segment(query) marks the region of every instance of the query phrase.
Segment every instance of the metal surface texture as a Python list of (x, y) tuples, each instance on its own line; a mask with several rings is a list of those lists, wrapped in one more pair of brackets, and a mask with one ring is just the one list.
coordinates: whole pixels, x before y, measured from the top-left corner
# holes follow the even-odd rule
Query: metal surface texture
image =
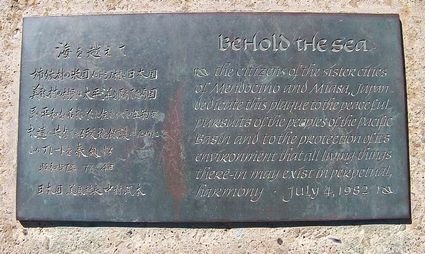
[(405, 86), (401, 25), (397, 15), (304, 14), (276, 13), (211, 13), (207, 14), (155, 14), (54, 17), (32, 17), (24, 19), (22, 48), (19, 121), (17, 190), (17, 219), (24, 221), (180, 222), (273, 222), (410, 219), (410, 209)]

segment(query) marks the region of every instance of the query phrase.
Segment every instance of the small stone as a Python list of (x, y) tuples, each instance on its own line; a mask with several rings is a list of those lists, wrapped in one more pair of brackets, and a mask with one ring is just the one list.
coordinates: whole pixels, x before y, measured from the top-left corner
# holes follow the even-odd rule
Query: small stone
[(51, 239), (47, 238), (43, 241), (43, 247), (47, 250), (51, 249), (50, 248), (50, 240)]
[(343, 242), (339, 239), (337, 238), (330, 237), (329, 239), (333, 241), (334, 243), (338, 243), (338, 244)]
[(281, 245), (282, 245), (283, 241), (281, 238), (278, 238), (277, 241), (278, 244)]

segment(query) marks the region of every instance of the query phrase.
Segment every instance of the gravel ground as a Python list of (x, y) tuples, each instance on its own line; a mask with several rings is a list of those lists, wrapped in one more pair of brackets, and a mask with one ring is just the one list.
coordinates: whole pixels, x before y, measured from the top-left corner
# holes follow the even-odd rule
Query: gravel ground
[[(195, 252), (200, 253), (325, 253), (425, 253), (425, 146), (425, 117), (424, 113), (425, 97), (425, 1), (419, 0), (400, 1), (392, 0), (363, 1), (359, 0), (326, 1), (322, 0), (270, 0), (220, 1), (208, 0), (197, 1), (187, 0), (127, 1), (110, 0), (100, 1), (79, 0), (45, 1), (10, 1), (0, 0), (0, 30), (1, 36), (0, 47), (1, 51), (0, 58), (0, 144), (0, 253), (164, 253), (168, 252), (185, 253)], [(395, 225), (327, 226), (280, 228), (191, 229), (171, 228), (85, 227), (37, 227), (25, 228), (15, 219), (16, 157), (21, 36), (22, 26), (22, 17), (29, 16), (163, 12), (207, 12), (244, 11), (327, 12), (370, 13), (399, 13), (402, 21), (403, 29), (408, 97), (411, 176), (412, 225)]]

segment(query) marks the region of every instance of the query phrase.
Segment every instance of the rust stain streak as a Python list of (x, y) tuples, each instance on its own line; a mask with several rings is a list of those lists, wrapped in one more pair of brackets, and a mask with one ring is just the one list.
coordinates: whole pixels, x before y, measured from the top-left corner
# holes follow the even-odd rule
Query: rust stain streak
[(174, 209), (178, 210), (181, 202), (185, 195), (187, 189), (184, 177), (184, 173), (182, 155), (183, 150), (182, 147), (182, 118), (181, 114), (182, 106), (182, 99), (181, 88), (178, 88), (174, 96), (171, 100), (167, 110), (164, 122), (164, 129), (166, 134), (165, 138), (165, 142), (161, 152), (161, 157), (168, 192), (170, 193), (173, 199)]

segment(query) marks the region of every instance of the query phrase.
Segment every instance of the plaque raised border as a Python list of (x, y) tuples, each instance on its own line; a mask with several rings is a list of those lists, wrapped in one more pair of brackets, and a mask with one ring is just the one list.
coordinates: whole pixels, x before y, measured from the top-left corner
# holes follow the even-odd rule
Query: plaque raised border
[(17, 218), (22, 221), (172, 222), (254, 222), (341, 221), (410, 219), (410, 204), (406, 98), (401, 25), (398, 15), (284, 13), (192, 13), (188, 14), (147, 14), (25, 18), (23, 28), (20, 91), (17, 190)]

